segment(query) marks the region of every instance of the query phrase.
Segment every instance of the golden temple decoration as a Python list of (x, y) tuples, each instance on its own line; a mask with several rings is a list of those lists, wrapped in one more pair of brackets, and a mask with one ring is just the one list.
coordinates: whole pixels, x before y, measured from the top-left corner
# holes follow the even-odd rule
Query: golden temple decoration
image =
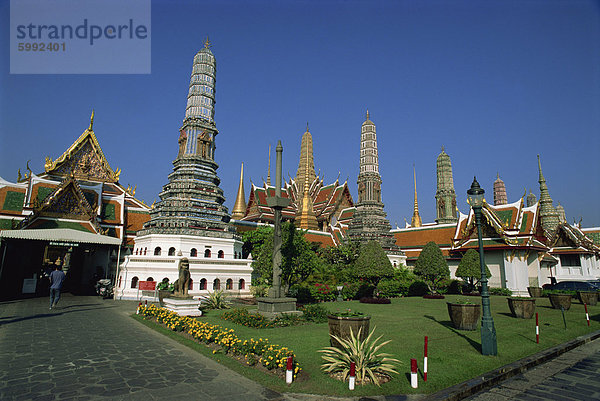
[(231, 217), (236, 220), (242, 219), (246, 213), (246, 208), (244, 188), (243, 181), (243, 161), (241, 167), (240, 178), (238, 190), (237, 195)]
[(413, 215), (411, 221), (411, 226), (414, 227), (420, 227), (422, 226), (422, 222), (421, 218), (419, 214), (417, 197), (416, 178), (416, 172), (414, 164), (413, 165), (414, 189), (414, 206)]
[(204, 43), (205, 48), (210, 49), (211, 45), (211, 43), (210, 43), (208, 35), (207, 36)]
[(119, 168), (117, 168), (114, 173), (116, 179), (118, 182), (121, 173), (121, 169)]
[(22, 180), (22, 176), (20, 168), (19, 167), (17, 174), (18, 172), (17, 181), (18, 182), (20, 182)]
[(94, 114), (94, 110), (93, 108), (92, 113), (90, 119), (90, 124), (88, 128), (88, 131), (93, 131)]

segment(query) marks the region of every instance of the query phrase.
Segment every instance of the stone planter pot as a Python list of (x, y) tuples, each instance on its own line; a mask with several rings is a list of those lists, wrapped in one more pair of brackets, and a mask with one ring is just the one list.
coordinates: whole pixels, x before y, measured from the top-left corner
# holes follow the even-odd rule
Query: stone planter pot
[(535, 298), (515, 297), (507, 297), (509, 307), (513, 316), (517, 318), (530, 319), (534, 315), (535, 309)]
[(534, 298), (538, 298), (542, 297), (542, 288), (540, 287), (527, 287), (528, 291), (530, 296)]
[(173, 294), (170, 291), (166, 290), (158, 290), (159, 304), (162, 308), (164, 305), (163, 299), (165, 298), (169, 298), (168, 297)]
[(552, 307), (555, 309), (561, 309), (561, 307), (565, 310), (569, 309), (571, 305), (572, 296), (569, 294), (548, 294)]
[(370, 327), (370, 316), (341, 317), (332, 315), (328, 315), (328, 321), (331, 346), (341, 348), (341, 346), (338, 341), (334, 339), (331, 335), (335, 335), (339, 338), (350, 339), (350, 329), (354, 333), (355, 337), (358, 333), (359, 329), (362, 329), (359, 339), (363, 340), (368, 336)]
[(447, 302), (448, 312), (451, 320), (455, 328), (461, 330), (476, 330), (481, 313), (481, 304), (459, 304)]
[(598, 301), (598, 293), (593, 291), (577, 291), (577, 296), (579, 300), (582, 304), (592, 305), (596, 305)]

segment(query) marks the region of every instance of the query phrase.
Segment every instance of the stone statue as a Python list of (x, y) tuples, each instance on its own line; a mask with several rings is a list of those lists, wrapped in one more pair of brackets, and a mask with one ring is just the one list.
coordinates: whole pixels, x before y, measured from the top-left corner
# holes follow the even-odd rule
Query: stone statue
[(188, 290), (190, 282), (189, 260), (186, 258), (182, 258), (179, 262), (178, 269), (179, 273), (179, 277), (174, 283), (175, 295), (181, 297), (188, 297)]

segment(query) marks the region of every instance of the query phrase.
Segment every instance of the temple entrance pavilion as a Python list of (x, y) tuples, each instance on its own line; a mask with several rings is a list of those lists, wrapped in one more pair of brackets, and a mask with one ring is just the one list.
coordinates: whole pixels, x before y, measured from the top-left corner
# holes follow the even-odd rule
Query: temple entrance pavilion
[(57, 263), (60, 263), (67, 277), (63, 290), (78, 294), (89, 294), (93, 288), (94, 281), (100, 278), (114, 279), (117, 258), (122, 239), (71, 229), (31, 229), (29, 230), (8, 230), (0, 231), (0, 299), (12, 299), (24, 296), (46, 296), (49, 291), (49, 280), (47, 276)]

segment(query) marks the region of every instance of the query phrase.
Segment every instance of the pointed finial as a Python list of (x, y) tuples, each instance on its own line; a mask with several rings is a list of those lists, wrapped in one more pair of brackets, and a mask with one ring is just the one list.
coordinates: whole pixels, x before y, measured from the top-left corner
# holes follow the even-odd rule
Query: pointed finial
[(267, 185), (271, 186), (271, 178), (270, 174), (271, 162), (271, 144), (269, 144), (268, 159), (268, 166), (267, 181)]
[(210, 49), (211, 45), (208, 34), (204, 43), (205, 48)]
[(368, 109), (367, 107), (366, 114), (366, 120), (369, 120), (370, 118), (370, 114)]
[(309, 124), (307, 120), (306, 128), (306, 132), (309, 132)]
[(443, 144), (441, 147), (441, 151), (444, 152), (445, 152), (445, 148)]
[(88, 130), (89, 131), (93, 131), (94, 114), (94, 109), (93, 109), (91, 114), (90, 123)]
[(497, 172), (497, 179), (499, 179), (499, 172)]

